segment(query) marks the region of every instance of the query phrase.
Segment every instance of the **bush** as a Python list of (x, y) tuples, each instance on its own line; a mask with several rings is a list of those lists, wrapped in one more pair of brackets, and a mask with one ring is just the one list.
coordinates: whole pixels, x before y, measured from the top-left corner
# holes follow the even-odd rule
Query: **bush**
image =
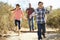
[(52, 28), (60, 28), (60, 9), (56, 9), (55, 11), (54, 9), (52, 13), (48, 15), (47, 21), (47, 25), (48, 25)]

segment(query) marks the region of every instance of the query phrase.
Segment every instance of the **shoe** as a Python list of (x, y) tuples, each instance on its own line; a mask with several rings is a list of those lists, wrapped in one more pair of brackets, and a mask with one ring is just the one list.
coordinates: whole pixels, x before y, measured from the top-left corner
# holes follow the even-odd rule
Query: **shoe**
[(39, 39), (37, 40), (41, 40), (43, 39)]
[(41, 38), (40, 40), (42, 40)]
[(38, 38), (38, 40), (42, 40), (42, 36), (41, 38)]
[(33, 32), (34, 32), (34, 30), (30, 31)]
[(42, 40), (41, 38), (40, 40)]
[(44, 36), (43, 34), (43, 38), (46, 38), (45, 34)]

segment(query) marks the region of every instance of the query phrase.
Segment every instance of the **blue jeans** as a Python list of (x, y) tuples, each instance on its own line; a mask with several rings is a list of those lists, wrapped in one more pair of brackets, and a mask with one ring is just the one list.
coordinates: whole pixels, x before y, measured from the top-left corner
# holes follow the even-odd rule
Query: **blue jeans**
[(42, 33), (44, 35), (46, 31), (45, 27), (45, 23), (42, 24), (38, 23), (37, 22), (38, 29), (38, 33), (37, 31), (38, 35), (38, 39), (42, 39)]
[(33, 16), (30, 20), (28, 17), (28, 22), (30, 30), (30, 31), (35, 29), (34, 28)]

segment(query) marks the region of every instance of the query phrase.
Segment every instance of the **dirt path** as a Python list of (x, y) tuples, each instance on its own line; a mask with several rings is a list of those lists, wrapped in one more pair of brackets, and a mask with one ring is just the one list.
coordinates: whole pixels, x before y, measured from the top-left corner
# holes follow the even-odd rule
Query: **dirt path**
[[(37, 32), (31, 32), (21, 33), (19, 37), (18, 34), (12, 31), (11, 30), (9, 34), (6, 35), (8, 36), (0, 37), (0, 40), (37, 40), (38, 39), (37, 34)], [(46, 33), (46, 37), (48, 38), (43, 38), (43, 40), (60, 40), (60, 34), (54, 33)], [(26, 31), (26, 30), (25, 29), (25, 31)]]
[[(0, 40), (37, 40), (37, 33), (24, 33), (20, 34), (20, 35), (19, 37), (17, 33), (13, 33), (15, 34), (10, 34), (10, 36), (7, 36), (0, 38)], [(50, 34), (52, 33), (47, 34), (46, 32), (46, 37), (48, 38), (43, 38), (43, 40), (60, 40), (60, 34), (57, 35), (56, 33)]]

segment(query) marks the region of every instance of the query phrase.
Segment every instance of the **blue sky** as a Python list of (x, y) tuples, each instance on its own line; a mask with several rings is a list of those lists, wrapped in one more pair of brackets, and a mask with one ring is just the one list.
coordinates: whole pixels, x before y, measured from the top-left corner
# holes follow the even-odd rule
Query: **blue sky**
[(1, 1), (9, 4), (10, 6), (11, 4), (14, 8), (17, 3), (20, 4), (22, 9), (26, 9), (28, 7), (28, 3), (31, 3), (32, 5), (32, 7), (37, 8), (38, 5), (36, 4), (40, 1), (42, 1), (43, 2), (45, 7), (47, 7), (51, 5), (53, 6), (53, 10), (54, 9), (60, 8), (60, 0), (0, 0)]

